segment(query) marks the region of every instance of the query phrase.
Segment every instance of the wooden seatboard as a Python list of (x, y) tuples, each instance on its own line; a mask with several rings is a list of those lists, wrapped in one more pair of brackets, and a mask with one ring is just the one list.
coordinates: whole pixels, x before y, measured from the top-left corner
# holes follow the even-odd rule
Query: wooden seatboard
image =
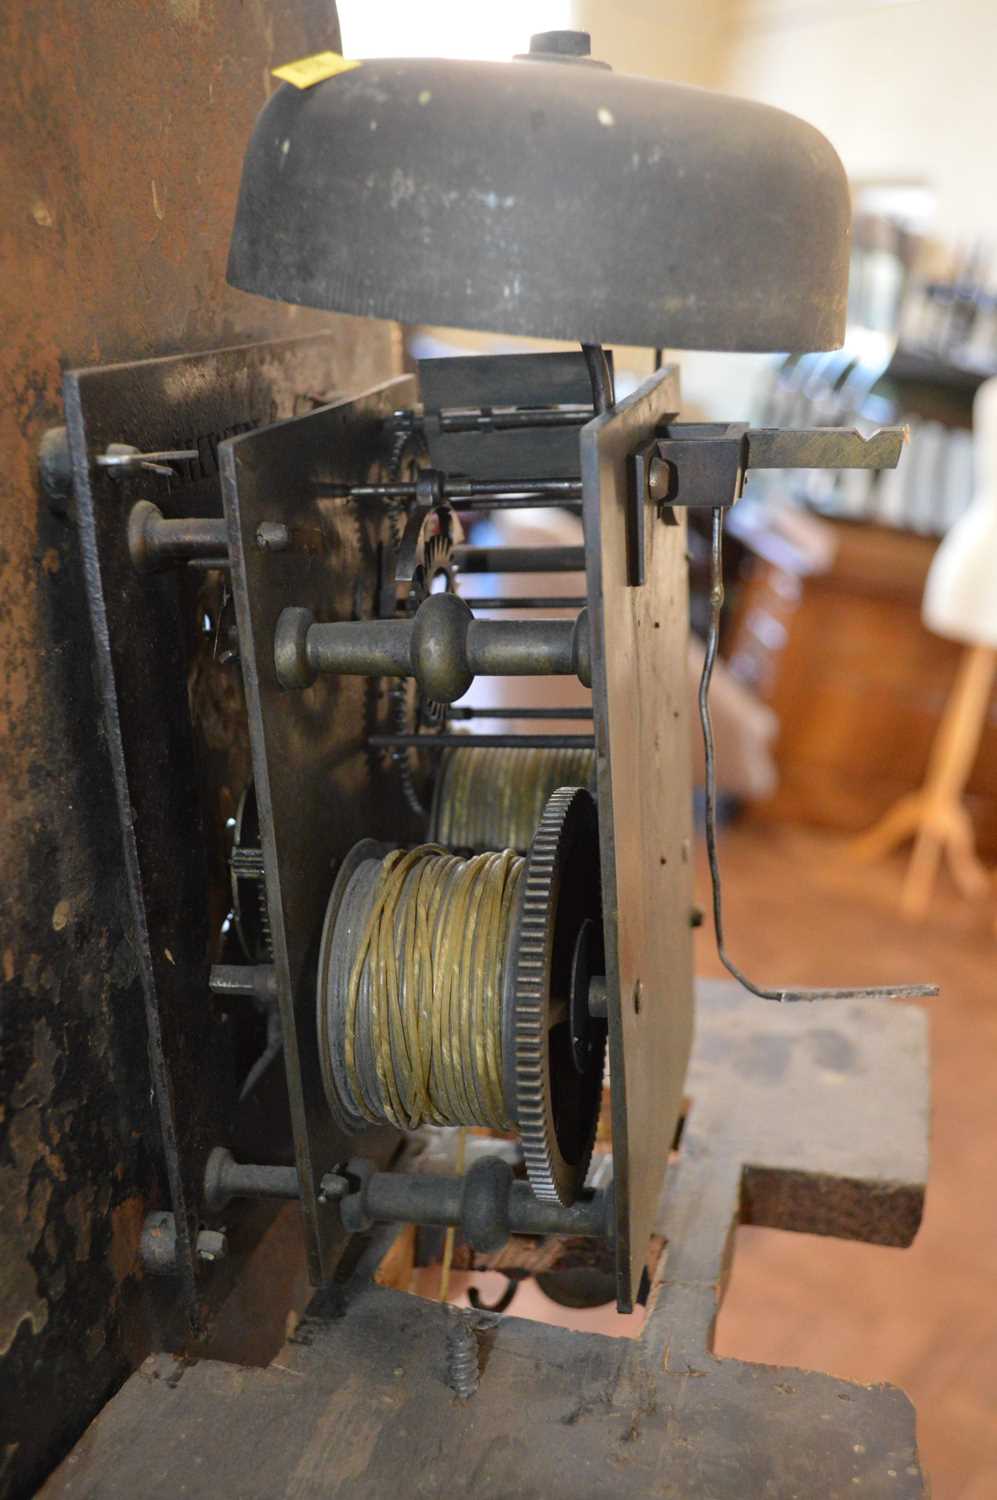
[[(913, 1408), (901, 1390), (884, 1384), (858, 1384), (810, 1371), (715, 1357), (711, 1348), (736, 1225), (757, 1213), (779, 1228), (905, 1243), (921, 1212), (927, 1168), (927, 1017), (919, 1007), (863, 1000), (832, 1008), (767, 1006), (726, 981), (699, 987), (697, 1040), (690, 1073), (693, 1102), (661, 1204), (667, 1252), (640, 1338), (580, 1332), (511, 1316), (478, 1315), (479, 1388), (468, 1401), (459, 1400), (447, 1384), (447, 1337), (455, 1309), (371, 1283), (383, 1241), (352, 1276), (318, 1294), (292, 1338), (266, 1369), (152, 1356), (115, 1396), (46, 1486), (44, 1500), (174, 1500), (180, 1478), (191, 1500), (236, 1496), (249, 1500), (373, 1500), (411, 1493), (502, 1500), (512, 1494), (563, 1500), (642, 1500), (651, 1495), (697, 1500), (817, 1496), (824, 1500), (924, 1500)], [(752, 1201), (760, 1167), (783, 1189)]]

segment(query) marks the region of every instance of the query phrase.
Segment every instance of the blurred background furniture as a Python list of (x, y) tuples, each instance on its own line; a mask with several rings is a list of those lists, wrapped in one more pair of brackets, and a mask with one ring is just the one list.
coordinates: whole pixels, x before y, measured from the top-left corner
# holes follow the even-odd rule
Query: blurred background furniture
[[(988, 376), (997, 366), (992, 296), (984, 290), (983, 252), (954, 258), (949, 279), (917, 275), (924, 248), (901, 224), (868, 217), (857, 222), (848, 338), (841, 352), (786, 360), (772, 375), (761, 420), (771, 423), (908, 423), (910, 440), (899, 469), (888, 475), (792, 475), (752, 484), (732, 520), (748, 553), (728, 628), (727, 655), (732, 672), (774, 710), (779, 720), (777, 791), (753, 809), (758, 816), (799, 821), (849, 832), (870, 829), (854, 851), (875, 858), (923, 829), (903, 894), (905, 910), (924, 911), (943, 848), (966, 895), (984, 894), (988, 877), (973, 849), (997, 853), (997, 726), (992, 717), (993, 645), (997, 643), (991, 580), (997, 577), (997, 523), (981, 453), (995, 444), (982, 430), (995, 401)], [(808, 545), (787, 542), (788, 518), (812, 532)]]
[(852, 856), (865, 861), (882, 857), (913, 836), (914, 847), (901, 895), (901, 907), (908, 916), (921, 916), (927, 910), (942, 854), (946, 855), (953, 878), (964, 896), (975, 899), (985, 894), (989, 886), (988, 875), (976, 855), (972, 822), (962, 802), (962, 793), (977, 754), (983, 724), (991, 696), (997, 658), (992, 648), (979, 645), (966, 647), (932, 747), (927, 776), (922, 788), (901, 798), (876, 825), (851, 845)]
[(926, 582), (923, 604), (923, 621), (934, 633), (965, 644), (962, 659), (932, 747), (927, 777), (921, 789), (902, 798), (852, 849), (857, 858), (878, 858), (914, 834), (914, 848), (902, 893), (902, 907), (910, 917), (926, 912), (942, 855), (946, 855), (952, 875), (964, 897), (984, 896), (990, 882), (975, 852), (972, 822), (961, 798), (977, 754), (991, 699), (997, 660), (997, 378), (980, 386), (973, 404), (977, 489), (973, 502), (950, 529), (935, 555)]

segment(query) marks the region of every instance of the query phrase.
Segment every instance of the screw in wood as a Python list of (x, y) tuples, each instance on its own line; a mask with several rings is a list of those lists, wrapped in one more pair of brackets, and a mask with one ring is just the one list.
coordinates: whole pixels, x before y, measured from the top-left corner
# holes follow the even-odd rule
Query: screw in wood
[(479, 1358), (476, 1332), (469, 1320), (459, 1312), (455, 1312), (451, 1318), (447, 1332), (447, 1383), (459, 1398), (466, 1401), (477, 1391), (479, 1380)]

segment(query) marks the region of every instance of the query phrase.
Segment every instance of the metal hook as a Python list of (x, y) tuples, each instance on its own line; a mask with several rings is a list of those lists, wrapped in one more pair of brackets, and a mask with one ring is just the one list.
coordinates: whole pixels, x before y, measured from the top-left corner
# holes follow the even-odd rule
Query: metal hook
[(836, 999), (866, 998), (907, 999), (938, 995), (938, 986), (929, 984), (836, 989), (765, 989), (754, 984), (728, 956), (724, 940), (721, 879), (718, 860), (716, 826), (716, 774), (714, 737), (709, 700), (709, 691), (718, 649), (721, 611), (724, 599), (722, 546), (723, 542), (724, 509), (713, 508), (711, 546), (710, 619), (698, 696), (699, 712), (705, 752), (705, 832), (712, 893), (713, 914), (717, 953), (725, 968), (751, 993), (763, 999), (784, 1003)]
[(473, 1286), (468, 1287), (467, 1292), (468, 1301), (475, 1310), (497, 1313), (504, 1313), (512, 1303), (519, 1289), (519, 1278), (506, 1276), (507, 1285), (494, 1304), (489, 1304), (483, 1301), (477, 1288)]

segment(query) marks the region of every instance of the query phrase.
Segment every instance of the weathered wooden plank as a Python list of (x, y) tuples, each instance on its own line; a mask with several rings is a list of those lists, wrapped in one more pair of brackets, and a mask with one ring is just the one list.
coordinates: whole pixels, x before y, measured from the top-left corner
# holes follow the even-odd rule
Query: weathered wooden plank
[[(697, 1044), (689, 1079), (693, 1102), (662, 1213), (669, 1242), (661, 1286), (639, 1341), (579, 1333), (508, 1317), (479, 1335), (482, 1381), (475, 1397), (460, 1403), (445, 1384), (446, 1307), (370, 1284), (369, 1274), (319, 1295), (295, 1338), (266, 1370), (152, 1357), (105, 1409), (43, 1492), (47, 1500), (176, 1496), (181, 1454), (185, 1495), (196, 1497), (380, 1500), (390, 1494), (587, 1500), (655, 1496), (668, 1500), (742, 1500), (746, 1497), (905, 1500), (924, 1495), (911, 1405), (896, 1388), (860, 1386), (825, 1375), (715, 1359), (709, 1346), (746, 1174), (756, 1169), (825, 1181), (831, 1203), (836, 1183), (846, 1183), (846, 1204), (859, 1186), (862, 1213), (830, 1212), (826, 1226), (867, 1237), (876, 1229), (875, 1186), (887, 1208), (896, 1191), (921, 1201), (926, 1167), (926, 1017), (914, 1007), (859, 1002), (838, 1008), (787, 1011), (755, 1001), (725, 983), (700, 989)], [(793, 1221), (802, 1213), (791, 1194), (771, 1201)]]

